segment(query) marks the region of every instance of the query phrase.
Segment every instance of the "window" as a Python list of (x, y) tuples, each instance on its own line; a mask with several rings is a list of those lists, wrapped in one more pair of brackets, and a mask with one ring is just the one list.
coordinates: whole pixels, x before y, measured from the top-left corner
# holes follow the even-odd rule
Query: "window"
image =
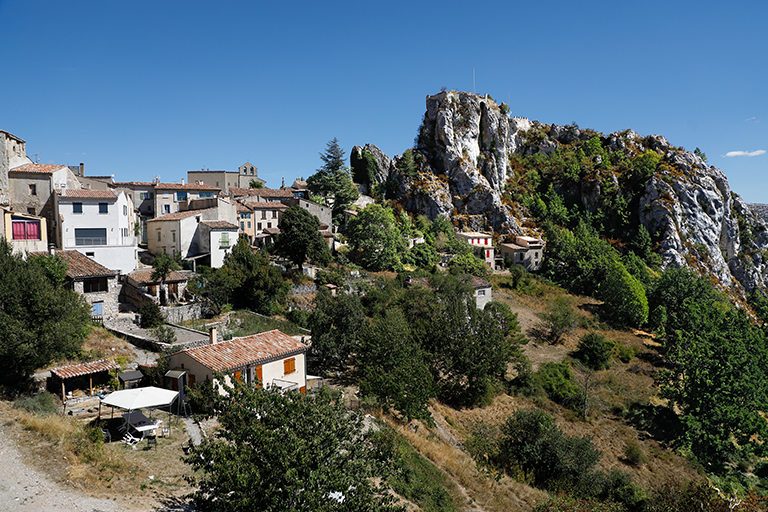
[(36, 212), (34, 207), (28, 207), (27, 209), (27, 213), (31, 215), (36, 215)]
[(75, 228), (75, 245), (78, 246), (101, 245), (106, 245), (107, 239), (106, 228)]
[(272, 228), (272, 223), (270, 222), (267, 223), (267, 228), (270, 229)]
[(163, 194), (163, 198), (166, 199), (169, 197), (168, 192), (169, 191), (164, 191)]
[(40, 222), (36, 220), (29, 220), (16, 217), (12, 217), (12, 240), (41, 240), (40, 227)]
[(229, 237), (229, 233), (225, 232), (221, 233), (221, 247), (229, 247), (230, 245)]
[(257, 228), (258, 230), (262, 230), (262, 223), (257, 223)]
[(287, 375), (296, 372), (295, 362), (295, 358), (292, 358), (284, 360), (284, 374)]
[(123, 215), (126, 216), (128, 215), (128, 210), (127, 205), (123, 205)]
[(211, 192), (200, 192), (199, 195), (200, 198), (211, 198), (213, 197), (213, 193)]
[(252, 166), (250, 169), (250, 175), (254, 175), (254, 169)]
[(251, 227), (251, 222), (249, 221), (247, 221), (247, 228), (250, 229)]
[(172, 242), (176, 242), (176, 232), (174, 231), (172, 231)]
[(277, 211), (273, 211), (272, 214), (272, 219), (277, 218), (278, 214), (278, 212)]
[(244, 167), (243, 170), (243, 174), (246, 175), (247, 173), (247, 168)]
[(35, 196), (37, 195), (36, 190), (36, 184), (29, 184), (29, 194), (33, 196)]
[(267, 218), (267, 214), (265, 213), (268, 213), (264, 210), (262, 210), (262, 217), (260, 218), (265, 219)]
[(187, 199), (187, 192), (177, 192), (176, 195), (176, 201), (186, 201)]
[(165, 204), (163, 205), (162, 206), (162, 212), (163, 214), (167, 214), (171, 213), (169, 204)]
[(480, 296), (484, 296), (485, 294), (485, 290), (483, 289), (478, 289), (477, 291), (477, 295)]
[(84, 293), (93, 293), (104, 292), (108, 291), (107, 277), (98, 277), (96, 278), (90, 278), (84, 279), (83, 283), (84, 289)]
[(99, 213), (102, 214), (108, 214), (108, 203), (99, 203)]
[(101, 302), (94, 302), (92, 305), (92, 315), (94, 316), (98, 316), (102, 315), (103, 307), (103, 302), (99, 301)]
[(245, 229), (244, 222), (241, 221), (240, 224), (240, 229), (243, 230)]
[(80, 214), (83, 212), (82, 207), (82, 203), (80, 202), (76, 202), (72, 204), (72, 212), (75, 214)]
[(141, 192), (140, 195), (140, 200), (149, 200), (153, 199), (153, 193), (149, 192)]
[(85, 253), (88, 258), (95, 258), (95, 252), (87, 252)]
[(157, 232), (157, 241), (160, 242), (161, 240), (161, 232), (159, 229)]

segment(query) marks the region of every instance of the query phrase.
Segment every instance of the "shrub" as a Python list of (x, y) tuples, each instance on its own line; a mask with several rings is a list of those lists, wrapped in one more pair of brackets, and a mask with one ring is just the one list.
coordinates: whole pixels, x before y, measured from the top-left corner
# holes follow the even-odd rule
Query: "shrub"
[(609, 366), (612, 353), (615, 343), (607, 339), (600, 334), (593, 331), (586, 334), (580, 338), (575, 355), (575, 357), (581, 361), (590, 369), (597, 371), (601, 370)]
[(545, 313), (541, 314), (542, 322), (536, 326), (536, 330), (551, 343), (555, 344), (559, 342), (563, 335), (572, 330), (577, 320), (575, 312), (572, 305), (572, 301), (567, 296), (561, 296), (554, 299)]
[(536, 387), (543, 390), (550, 399), (560, 403), (576, 395), (579, 391), (574, 379), (573, 374), (568, 363), (558, 363), (550, 362), (542, 365), (538, 371), (533, 374), (533, 380)]
[(175, 331), (170, 327), (166, 325), (161, 325), (153, 329), (153, 334), (158, 341), (165, 344), (172, 345), (176, 343), (177, 339)]
[(632, 326), (641, 326), (647, 322), (649, 311), (648, 300), (643, 285), (627, 271), (623, 264), (616, 262), (610, 266), (604, 281), (600, 284), (599, 291), (600, 298), (604, 301), (604, 307), (608, 316), (613, 321), (621, 325)]
[(140, 322), (141, 327), (147, 329), (153, 329), (165, 323), (164, 319), (161, 313), (160, 306), (152, 300), (142, 305), (139, 311), (141, 319)]
[(614, 351), (619, 360), (624, 363), (627, 363), (636, 357), (640, 353), (640, 349), (636, 347), (629, 346), (622, 343), (616, 343)]
[(636, 440), (630, 440), (625, 445), (624, 452), (624, 456), (627, 462), (632, 465), (638, 465), (646, 463), (647, 459), (642, 449), (639, 445)]
[(58, 413), (58, 408), (55, 403), (53, 395), (47, 391), (31, 397), (16, 399), (13, 404), (14, 408), (19, 409), (41, 416), (49, 416)]

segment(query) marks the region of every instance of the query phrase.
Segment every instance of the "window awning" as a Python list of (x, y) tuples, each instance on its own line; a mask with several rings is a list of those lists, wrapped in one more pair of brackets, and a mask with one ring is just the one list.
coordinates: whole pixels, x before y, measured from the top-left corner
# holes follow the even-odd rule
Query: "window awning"
[(187, 373), (187, 370), (183, 369), (172, 369), (174, 370), (169, 370), (165, 375), (165, 377), (168, 377), (173, 379), (177, 379), (181, 377)]

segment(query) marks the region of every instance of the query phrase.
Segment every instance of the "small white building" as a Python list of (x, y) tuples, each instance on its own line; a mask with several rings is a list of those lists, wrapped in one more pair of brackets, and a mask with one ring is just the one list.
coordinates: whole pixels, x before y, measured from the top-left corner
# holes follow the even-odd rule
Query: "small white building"
[(138, 237), (134, 236), (136, 218), (132, 200), (124, 193), (110, 190), (60, 189), (55, 194), (56, 201), (55, 210), (61, 223), (59, 246), (62, 250), (77, 250), (107, 268), (127, 274), (138, 268)]
[(169, 356), (169, 367), (173, 369), (183, 369), (186, 373), (187, 385), (194, 387), (196, 383), (214, 379), (214, 372), (226, 373), (228, 381), (237, 380), (248, 385), (262, 385), (267, 388), (274, 388), (284, 391), (293, 390), (306, 393), (306, 353), (309, 347), (295, 338), (275, 330), (249, 336), (218, 342), (216, 330), (212, 328), (209, 339), (209, 344), (180, 351)]
[(495, 256), (494, 248), (492, 239), (492, 235), (479, 232), (457, 232), (455, 236), (466, 241), (475, 249), (477, 255), (483, 259), (488, 266), (493, 267)]

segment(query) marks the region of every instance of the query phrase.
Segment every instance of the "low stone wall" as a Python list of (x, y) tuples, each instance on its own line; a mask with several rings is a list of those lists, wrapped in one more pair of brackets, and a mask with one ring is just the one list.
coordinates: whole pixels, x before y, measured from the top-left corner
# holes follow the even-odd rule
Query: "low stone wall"
[(315, 284), (307, 285), (300, 285), (292, 284), (290, 289), (290, 293), (294, 295), (302, 295), (306, 294), (317, 293), (317, 287)]
[(161, 308), (163, 316), (168, 323), (173, 324), (180, 324), (185, 321), (190, 320), (204, 318), (203, 303), (194, 303), (181, 306), (169, 307)]

